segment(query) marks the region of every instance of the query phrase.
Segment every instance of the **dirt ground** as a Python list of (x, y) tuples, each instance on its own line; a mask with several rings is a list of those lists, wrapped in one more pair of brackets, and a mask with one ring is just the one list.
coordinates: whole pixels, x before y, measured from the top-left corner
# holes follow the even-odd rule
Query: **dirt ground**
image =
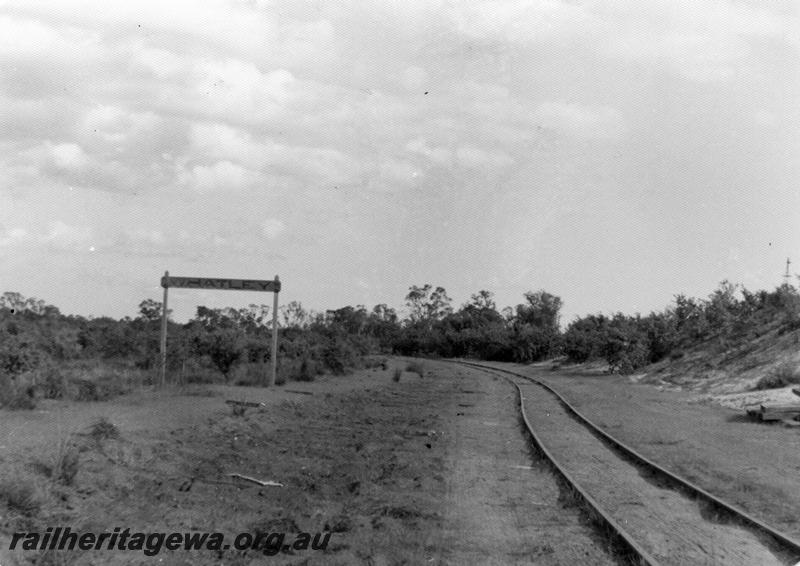
[(669, 390), (649, 385), (631, 383), (625, 377), (602, 375), (586, 375), (550, 370), (550, 365), (518, 366), (511, 364), (492, 364), (516, 370), (547, 381), (589, 418), (616, 437), (668, 469), (672, 470), (728, 501), (738, 505), (759, 518), (796, 538), (800, 538), (800, 429), (750, 421), (742, 409), (732, 409), (704, 402), (693, 393)]
[[(347, 377), (324, 377), (312, 383), (292, 383), (272, 390), (218, 386), (160, 392), (142, 391), (103, 403), (46, 402), (36, 412), (0, 412), (0, 564), (162, 564), (166, 565), (323, 564), (613, 564), (578, 510), (564, 500), (550, 472), (533, 460), (519, 428), (511, 386), (477, 371), (426, 361), (424, 378), (406, 371), (394, 382), (394, 368), (406, 368), (405, 360), (392, 360), (387, 369), (364, 370)], [(60, 525), (85, 532), (110, 531), (116, 527), (145, 532), (223, 532), (228, 542), (237, 533), (332, 533), (326, 550), (287, 550), (269, 558), (259, 551), (163, 551), (149, 558), (136, 551), (66, 551), (46, 553), (7, 550), (12, 532)], [(226, 399), (262, 402), (266, 405), (235, 416)], [(262, 487), (230, 476), (231, 472), (281, 483), (283, 487)], [(75, 455), (73, 475), (58, 476), (52, 470), (64, 468), (65, 454)], [(9, 496), (14, 489), (26, 495), (22, 500)]]
[(571, 476), (629, 533), (663, 565), (759, 564), (765, 566), (787, 564), (792, 557), (777, 555), (767, 547), (759, 536), (739, 526), (715, 519), (707, 510), (706, 506), (650, 477), (611, 449), (574, 418), (553, 395), (537, 385), (517, 379), (522, 389), (528, 418), (541, 441)]
[[(462, 380), (455, 391), (457, 404), (451, 448), (444, 464), (448, 474), (444, 535), (445, 561), (449, 564), (591, 564), (599, 566), (617, 563), (604, 549), (604, 544), (583, 521), (581, 513), (560, 489), (548, 467), (532, 455), (515, 408), (517, 404), (516, 392), (504, 379), (487, 377), (472, 369), (462, 368), (455, 372)], [(452, 366), (437, 365), (437, 373), (453, 372)]]

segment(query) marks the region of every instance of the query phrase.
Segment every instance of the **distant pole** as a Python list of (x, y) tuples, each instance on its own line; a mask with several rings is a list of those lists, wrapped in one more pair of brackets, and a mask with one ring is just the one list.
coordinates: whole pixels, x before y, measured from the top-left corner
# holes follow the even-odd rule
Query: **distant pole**
[(166, 381), (167, 349), (167, 311), (169, 276), (169, 272), (165, 271), (164, 279), (162, 284), (164, 288), (162, 310), (161, 333), (160, 351), (161, 355), (160, 364), (160, 386), (164, 386)]
[(276, 285), (276, 289), (273, 294), (273, 306), (272, 329), (271, 367), (270, 376), (268, 383), (269, 387), (273, 387), (276, 381), (277, 365), (278, 333), (278, 320), (277, 316), (278, 312), (279, 294), (277, 287), (279, 283), (279, 278), (277, 274), (274, 279)]
[(784, 275), (785, 283), (786, 286), (789, 286), (790, 276), (790, 265), (791, 263), (790, 258), (787, 258), (786, 263), (786, 270)]

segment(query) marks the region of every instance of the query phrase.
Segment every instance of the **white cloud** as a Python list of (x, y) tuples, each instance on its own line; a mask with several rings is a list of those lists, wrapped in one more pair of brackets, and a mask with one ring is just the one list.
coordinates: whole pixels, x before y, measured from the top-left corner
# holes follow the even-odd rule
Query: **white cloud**
[(733, 76), (737, 67), (750, 62), (754, 38), (767, 38), (791, 44), (794, 38), (800, 37), (800, 24), (796, 17), (784, 16), (760, 6), (756, 7), (727, 0), (699, 0), (695, 2), (618, 2), (601, 5), (598, 11), (604, 21), (604, 46), (609, 54), (632, 60), (656, 62), (665, 62), (680, 76), (698, 82), (725, 80)]
[(42, 236), (41, 241), (56, 247), (61, 248), (68, 249), (76, 247), (82, 247), (92, 238), (92, 229), (88, 226), (77, 226), (68, 224), (60, 220), (48, 223), (48, 231)]
[(423, 173), (420, 169), (411, 163), (403, 160), (391, 159), (385, 159), (380, 163), (379, 170), (379, 175), (382, 180), (395, 184), (407, 185), (415, 182), (420, 179)]
[(193, 189), (202, 192), (238, 190), (246, 188), (252, 184), (254, 180), (253, 174), (240, 165), (223, 159), (211, 165), (195, 165), (181, 175), (181, 181)]
[(777, 124), (777, 118), (774, 112), (764, 109), (759, 109), (755, 111), (753, 118), (756, 124), (763, 126), (773, 126)]
[(435, 147), (429, 146), (424, 138), (420, 137), (409, 141), (406, 145), (406, 150), (422, 155), (434, 162), (442, 165), (450, 163), (452, 159), (452, 151), (444, 147)]
[(100, 35), (75, 26), (52, 26), (35, 19), (0, 15), (0, 53), (3, 58), (20, 59), (32, 57), (56, 58), (61, 61), (67, 60), (76, 61), (81, 60), (85, 63), (89, 63), (101, 53)]
[(417, 92), (423, 87), (428, 79), (428, 74), (423, 68), (416, 66), (410, 66), (404, 70), (401, 81), (403, 85), (408, 91)]
[(548, 101), (540, 104), (534, 111), (532, 118), (539, 125), (567, 133), (583, 138), (615, 139), (620, 137), (624, 134), (625, 126), (622, 116), (616, 109), (604, 106), (586, 105), (556, 101)]
[(765, 5), (755, 6), (728, 0), (699, 0), (692, 2), (667, 2), (652, 0), (621, 0), (581, 4), (559, 0), (481, 0), (476, 2), (455, 3), (448, 11), (453, 27), (467, 37), (488, 42), (498, 42), (517, 45), (543, 43), (562, 48), (576, 41), (589, 42), (596, 51), (612, 56), (654, 64), (665, 62), (674, 72), (687, 79), (702, 82), (731, 78), (738, 64), (746, 63), (752, 54), (752, 39), (768, 38), (800, 49), (800, 20), (794, 15), (781, 14)]
[(28, 238), (28, 232), (23, 228), (18, 227), (9, 229), (7, 230), (0, 226), (0, 247), (8, 247), (22, 242)]
[(584, 32), (594, 24), (594, 17), (584, 8), (574, 3), (555, 0), (480, 0), (475, 2), (453, 3), (450, 8), (449, 14), (456, 28), (463, 34), (479, 39), (529, 43), (560, 39)]
[[(800, 47), (797, 20), (789, 3), (707, 0), (693, 2), (534, 0), (481, 0), (398, 3), (300, 2), (241, 0), (111, 2), (100, 7), (95, 0), (61, 0), (49, 3), (0, 0), (0, 126), (0, 192), (14, 193), (14, 201), (0, 206), (1, 246), (38, 246), (45, 262), (58, 244), (116, 254), (118, 272), (135, 269), (130, 258), (170, 255), (189, 265), (196, 258), (225, 260), (233, 273), (247, 251), (292, 231), (286, 247), (302, 245), (334, 265), (353, 251), (342, 241), (360, 241), (363, 257), (387, 257), (387, 264), (417, 280), (468, 281), (472, 275), (455, 267), (481, 264), (502, 243), (497, 220), (518, 209), (523, 216), (546, 202), (538, 249), (553, 249), (552, 241), (585, 241), (588, 233), (605, 233), (603, 206), (639, 212), (648, 226), (648, 211), (666, 209), (677, 174), (688, 193), (720, 189), (746, 195), (746, 186), (788, 186), (790, 158), (748, 163), (749, 158), (793, 153), (797, 117), (790, 103), (798, 89), (791, 72)], [(550, 238), (561, 228), (548, 218), (585, 213), (591, 222), (566, 238)], [(452, 259), (453, 272), (436, 272), (441, 263), (418, 260), (443, 254)], [(488, 229), (452, 220), (474, 212)], [(178, 238), (167, 226), (179, 226), (194, 235), (191, 241)], [(724, 89), (686, 81), (729, 80)], [(773, 126), (753, 137), (754, 123)], [(768, 226), (747, 239), (767, 238)], [(65, 277), (86, 268), (77, 261)], [(113, 250), (101, 238), (113, 234)], [(489, 184), (481, 176), (499, 173)], [(497, 286), (514, 279), (505, 273)], [(100, 194), (98, 188), (126, 194)]]
[(62, 143), (53, 145), (48, 143), (48, 149), (53, 162), (58, 167), (64, 169), (79, 169), (85, 166), (88, 162), (88, 157), (80, 146), (74, 143)]
[(161, 80), (173, 78), (185, 69), (184, 59), (174, 52), (165, 49), (146, 46), (137, 41), (131, 48), (132, 53), (131, 58), (131, 62), (134, 67), (143, 69), (150, 73), (155, 77)]
[(269, 239), (273, 239), (275, 238), (284, 231), (286, 227), (283, 221), (275, 218), (267, 218), (262, 224), (262, 231), (263, 235)]
[(458, 148), (456, 153), (459, 163), (464, 166), (472, 168), (491, 167), (502, 167), (510, 165), (515, 161), (511, 157), (504, 153), (499, 151), (489, 151), (468, 145), (463, 145)]
[(172, 0), (168, 2), (157, 0), (142, 0), (135, 3), (121, 2), (112, 2), (100, 9), (94, 0), (61, 0), (51, 4), (25, 3), (26, 12), (40, 16), (54, 17), (61, 21), (87, 25), (115, 33), (132, 30), (150, 34), (158, 32), (214, 42), (231, 49), (239, 45), (243, 50), (267, 47), (274, 34), (271, 18), (267, 12), (252, 9), (244, 2), (230, 2), (223, 0), (209, 0), (199, 3), (188, 0)]
[(218, 123), (201, 123), (193, 126), (190, 135), (192, 147), (195, 151), (213, 159), (237, 160), (254, 170), (258, 170), (271, 175), (295, 176), (301, 181), (341, 183), (359, 178), (361, 167), (351, 158), (338, 150), (321, 147), (291, 146), (268, 139), (258, 140), (244, 130)]
[(167, 242), (164, 233), (160, 230), (155, 230), (133, 229), (122, 232), (124, 236), (136, 242), (141, 242), (157, 246), (163, 245)]
[(256, 117), (271, 117), (288, 103), (293, 94), (294, 76), (286, 69), (277, 69), (266, 73), (262, 72), (251, 62), (233, 59), (223, 61), (214, 60), (200, 61), (195, 64), (193, 84), (189, 93), (195, 104), (203, 108), (207, 113), (238, 116), (248, 113)]
[(130, 137), (135, 136), (149, 135), (160, 126), (163, 127), (160, 117), (152, 111), (138, 112), (132, 112), (120, 106), (110, 105), (98, 105), (89, 110), (85, 115), (81, 129), (84, 136), (89, 138), (98, 137), (110, 144), (121, 144), (127, 141)]

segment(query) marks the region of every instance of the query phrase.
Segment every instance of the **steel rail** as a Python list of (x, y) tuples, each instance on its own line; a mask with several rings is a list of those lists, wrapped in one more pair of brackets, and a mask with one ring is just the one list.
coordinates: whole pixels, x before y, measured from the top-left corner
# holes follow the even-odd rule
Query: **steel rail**
[(660, 566), (660, 563), (645, 550), (616, 520), (603, 510), (602, 506), (586, 491), (579, 484), (572, 476), (555, 458), (536, 433), (529, 421), (524, 404), (524, 397), (520, 386), (509, 378), (501, 376), (516, 388), (518, 396), (520, 413), (528, 432), (539, 450), (543, 453), (550, 463), (569, 486), (576, 491), (585, 502), (603, 521), (632, 552), (640, 559), (641, 563), (650, 566)]
[(770, 536), (800, 556), (800, 541), (797, 540), (754, 517), (736, 505), (726, 502), (697, 485), (654, 462), (605, 431), (581, 413), (550, 385), (533, 377), (506, 369), (471, 362), (459, 361), (457, 363), (478, 368), (484, 370), (491, 370), (515, 376), (539, 385), (554, 395), (564, 406), (570, 412), (589, 429), (599, 435), (612, 445), (644, 466), (657, 472), (695, 495), (700, 497), (727, 511), (755, 529)]

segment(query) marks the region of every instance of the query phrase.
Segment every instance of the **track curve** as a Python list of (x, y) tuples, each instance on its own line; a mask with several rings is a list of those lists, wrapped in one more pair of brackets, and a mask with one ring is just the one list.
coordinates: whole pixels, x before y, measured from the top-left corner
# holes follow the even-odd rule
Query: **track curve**
[(582, 498), (602, 519), (644, 564), (658, 564), (662, 562), (636, 541), (636, 537), (615, 520), (592, 495), (580, 486), (580, 482), (562, 465), (537, 434), (525, 410), (524, 394), (522, 389), (515, 379), (521, 379), (544, 389), (554, 396), (567, 413), (595, 436), (618, 452), (635, 465), (674, 486), (680, 491), (724, 511), (742, 525), (762, 536), (766, 535), (770, 540), (770, 547), (782, 549), (781, 555), (795, 556), (790, 563), (794, 563), (800, 555), (800, 542), (757, 519), (738, 507), (723, 500), (685, 479), (655, 463), (600, 428), (576, 409), (557, 391), (548, 384), (529, 376), (506, 369), (477, 363), (460, 361), (460, 363), (491, 373), (500, 373), (516, 387), (519, 396), (521, 413), (526, 426), (534, 441), (563, 478), (579, 493)]

